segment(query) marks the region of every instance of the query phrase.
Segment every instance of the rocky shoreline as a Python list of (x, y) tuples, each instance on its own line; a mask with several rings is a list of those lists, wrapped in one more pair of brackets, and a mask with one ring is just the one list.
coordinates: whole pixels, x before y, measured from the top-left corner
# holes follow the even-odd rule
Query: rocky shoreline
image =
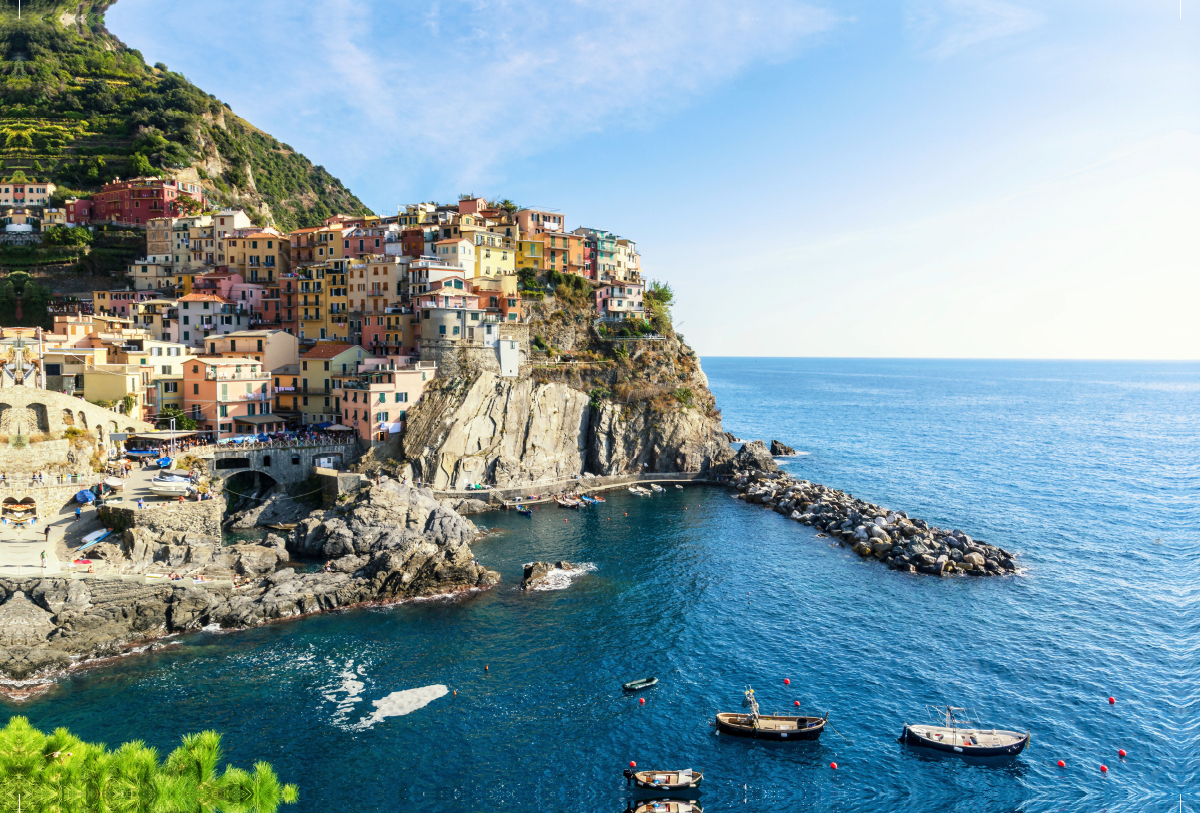
[(959, 530), (944, 530), (900, 511), (894, 511), (855, 498), (850, 494), (794, 477), (778, 469), (770, 450), (761, 440), (745, 443), (731, 463), (729, 484), (738, 491), (738, 498), (776, 512), (837, 539), (862, 557), (876, 559), (892, 570), (942, 576), (965, 575), (984, 577), (1017, 573), (1017, 566), (1010, 552), (971, 537)]
[[(386, 478), (334, 509), (308, 512), (287, 536), (270, 534), (263, 541), (222, 547), (220, 539), (137, 527), (125, 530), (119, 544), (101, 543), (90, 555), (102, 564), (102, 575), (84, 579), (52, 578), (0, 579), (0, 681), (8, 681), (10, 698), (33, 695), (28, 681), (121, 655), (163, 636), (206, 628), (241, 629), (318, 612), (486, 589), (498, 583), (501, 575), (478, 564), (469, 546), (480, 533), (474, 524), (434, 498), (429, 489), (415, 489)], [(292, 554), (326, 559), (321, 571), (300, 573), (286, 565)]]

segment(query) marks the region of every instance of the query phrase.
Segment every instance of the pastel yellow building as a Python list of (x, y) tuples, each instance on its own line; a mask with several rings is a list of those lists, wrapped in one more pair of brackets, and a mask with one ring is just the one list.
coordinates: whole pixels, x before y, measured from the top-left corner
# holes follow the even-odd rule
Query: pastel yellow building
[(518, 270), (523, 268), (542, 269), (546, 268), (544, 262), (546, 257), (544, 239), (522, 239), (518, 241), (518, 250), (516, 260), (516, 266)]

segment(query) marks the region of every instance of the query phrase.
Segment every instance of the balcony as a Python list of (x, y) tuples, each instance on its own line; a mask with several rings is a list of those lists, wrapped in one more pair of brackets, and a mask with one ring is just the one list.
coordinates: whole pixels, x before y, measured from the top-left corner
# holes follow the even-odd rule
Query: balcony
[(214, 372), (210, 369), (205, 373), (204, 380), (223, 381), (269, 381), (270, 377), (269, 373), (265, 372), (256, 373), (242, 372)]

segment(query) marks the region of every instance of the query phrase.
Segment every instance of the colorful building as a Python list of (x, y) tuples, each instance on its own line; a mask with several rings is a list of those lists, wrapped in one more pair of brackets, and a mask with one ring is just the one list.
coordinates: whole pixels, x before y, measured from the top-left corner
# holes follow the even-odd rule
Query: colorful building
[(213, 432), (215, 439), (235, 435), (276, 431), (283, 428), (283, 421), (272, 413), (271, 378), (261, 363), (245, 358), (194, 357), (185, 363), (183, 380), (185, 411), (198, 425), (200, 429)]
[(393, 361), (381, 359), (368, 359), (358, 365), (354, 372), (334, 374), (333, 383), (335, 398), (340, 407), (339, 423), (355, 430), (357, 436), (373, 445), (386, 441), (390, 436), (403, 430), (407, 412), (420, 398), (427, 384), (436, 377), (436, 365), (429, 361), (413, 365), (398, 365)]
[(123, 181), (119, 179), (104, 185), (99, 193), (93, 196), (91, 219), (129, 225), (147, 225), (151, 219), (162, 217), (178, 217), (186, 213), (179, 200), (187, 197), (203, 208), (205, 198), (204, 191), (198, 184), (170, 179), (144, 177)]

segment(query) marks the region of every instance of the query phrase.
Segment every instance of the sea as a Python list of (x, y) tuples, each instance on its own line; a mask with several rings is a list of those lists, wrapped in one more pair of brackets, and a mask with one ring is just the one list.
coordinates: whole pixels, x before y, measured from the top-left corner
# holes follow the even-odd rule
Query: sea
[[(475, 517), (490, 533), (473, 547), (479, 560), (504, 576), (491, 592), (316, 616), (238, 632), (207, 631), (171, 639), (169, 647), (72, 674), (49, 693), (3, 712), (113, 745), (137, 738), (167, 753), (187, 733), (211, 728), (223, 733), (227, 762), (245, 767), (264, 759), (301, 791), (294, 811), (622, 811), (638, 797), (621, 776), (624, 767), (702, 769), (704, 785), (691, 795), (707, 810), (926, 811), (1198, 811), (1200, 795), (1200, 363), (704, 358), (703, 364), (729, 430), (742, 439), (782, 440), (800, 453), (778, 461), (793, 474), (1015, 551), (1022, 574), (1005, 578), (942, 578), (894, 573), (779, 515), (735, 500), (723, 487), (692, 486), (646, 497), (612, 491), (604, 504), (576, 511), (540, 506), (531, 517), (499, 513)], [(1017, 758), (985, 762), (923, 752), (896, 742), (905, 723), (927, 722), (944, 706), (964, 707), (983, 726), (1031, 731), (1031, 746)], [(829, 713), (829, 727), (816, 743), (762, 743), (715, 735), (714, 714), (740, 710), (745, 688), (754, 687), (764, 712)], [(524, 563), (536, 560), (575, 562), (578, 575), (533, 593), (516, 590)], [(623, 693), (621, 683), (650, 675), (660, 682), (642, 693)]]

